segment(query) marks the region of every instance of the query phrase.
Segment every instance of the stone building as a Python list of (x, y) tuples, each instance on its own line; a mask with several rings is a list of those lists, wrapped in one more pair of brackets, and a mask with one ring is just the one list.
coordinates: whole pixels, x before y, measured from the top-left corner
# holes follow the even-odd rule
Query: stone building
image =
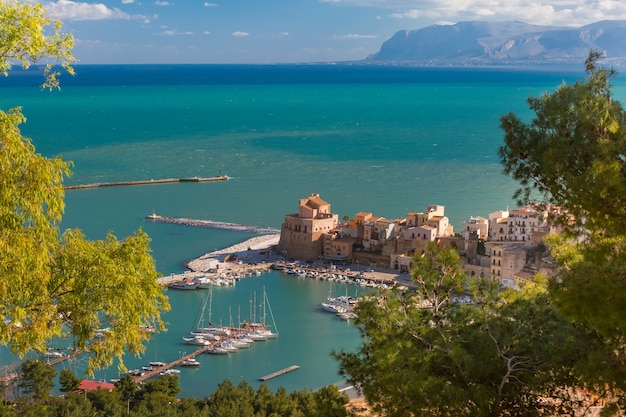
[(284, 223), (282, 224), (279, 242), (277, 246), (277, 252), (288, 259), (319, 260), (325, 255), (324, 250), (325, 236), (333, 233), (339, 224), (338, 215), (331, 213), (331, 205), (320, 198), (319, 194), (311, 194), (308, 198), (300, 199), (297, 213), (286, 215)]
[(523, 243), (521, 241), (519, 244), (509, 243), (504, 244), (500, 243), (487, 244), (490, 261), (491, 276), (495, 280), (506, 286), (512, 286), (515, 282), (515, 275), (525, 267), (527, 256)]

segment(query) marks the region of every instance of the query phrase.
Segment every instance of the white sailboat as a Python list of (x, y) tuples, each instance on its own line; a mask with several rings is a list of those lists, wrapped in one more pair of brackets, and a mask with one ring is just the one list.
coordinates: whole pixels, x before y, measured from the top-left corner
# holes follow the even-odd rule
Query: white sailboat
[[(245, 335), (249, 338), (258, 341), (278, 338), (278, 333), (273, 314), (265, 288), (263, 288), (264, 299), (260, 306), (261, 310), (261, 322), (255, 322), (251, 303), (251, 318), (250, 322), (242, 322), (241, 327), (246, 330)], [(268, 309), (269, 311), (272, 322), (273, 331), (268, 328), (269, 326), (266, 322), (266, 314)], [(256, 293), (254, 298), (256, 301)]]

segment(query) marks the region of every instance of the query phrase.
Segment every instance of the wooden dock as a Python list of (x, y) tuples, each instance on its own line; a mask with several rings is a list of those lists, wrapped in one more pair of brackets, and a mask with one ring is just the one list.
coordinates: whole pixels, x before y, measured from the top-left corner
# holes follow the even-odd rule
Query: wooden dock
[(266, 381), (277, 377), (296, 370), (300, 368), (301, 367), (297, 365), (293, 365), (288, 367), (269, 374), (261, 377), (258, 379), (261, 381)]
[(105, 187), (127, 186), (138, 185), (148, 185), (172, 183), (183, 182), (200, 182), (221, 181), (225, 181), (229, 179), (229, 176), (219, 175), (212, 177), (194, 177), (178, 178), (156, 179), (132, 181), (98, 183), (78, 185), (73, 185), (64, 187), (65, 190), (70, 190), (85, 189)]
[(218, 343), (216, 341), (213, 345), (209, 345), (201, 347), (197, 350), (189, 354), (182, 356), (178, 359), (172, 362), (167, 363), (163, 366), (153, 366), (153, 370), (146, 371), (141, 375), (132, 377), (137, 384), (138, 383), (150, 378), (154, 377), (165, 371), (173, 368), (179, 365), (183, 362), (188, 359), (194, 358), (210, 349), (214, 345)]

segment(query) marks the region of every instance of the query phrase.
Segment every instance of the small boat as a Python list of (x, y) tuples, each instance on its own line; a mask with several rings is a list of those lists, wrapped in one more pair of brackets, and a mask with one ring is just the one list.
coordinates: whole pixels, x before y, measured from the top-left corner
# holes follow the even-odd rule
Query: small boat
[(344, 311), (346, 312), (336, 314), (338, 317), (343, 320), (351, 320), (356, 318), (357, 316), (358, 315), (354, 312), (352, 311)]
[(183, 339), (187, 344), (199, 346), (205, 346), (210, 344), (212, 342), (199, 335), (195, 335), (197, 336), (187, 337), (183, 337)]
[(321, 308), (326, 311), (336, 314), (338, 314), (346, 312), (346, 310), (344, 307), (330, 303), (321, 303)]
[(198, 284), (197, 288), (200, 289), (209, 289), (214, 285), (213, 281), (209, 278), (203, 275), (202, 276), (198, 276), (194, 278), (194, 283)]
[(228, 355), (230, 352), (227, 350), (219, 346), (215, 346), (213, 347), (208, 349), (207, 352), (207, 353), (211, 354)]
[(192, 281), (179, 281), (181, 282), (176, 282), (168, 284), (168, 288), (172, 289), (181, 290), (193, 290), (197, 289), (198, 285), (198, 284)]
[(181, 371), (177, 369), (168, 369), (160, 373), (161, 376), (175, 374), (180, 374)]
[[(216, 341), (221, 339), (221, 336), (218, 335), (213, 333), (202, 331), (198, 331), (194, 332), (190, 332), (191, 336), (194, 337), (198, 337), (208, 341)], [(201, 330), (203, 329), (199, 329), (197, 330)]]
[(200, 362), (198, 361), (194, 358), (190, 358), (181, 362), (180, 366), (187, 367), (195, 367), (200, 365)]
[[(249, 348), (252, 342), (254, 342), (250, 339), (243, 339), (234, 338), (236, 339), (231, 339), (230, 342), (233, 346), (239, 349), (240, 348)], [(250, 340), (250, 342), (246, 341)]]
[(153, 367), (161, 367), (166, 365), (166, 363), (165, 362), (157, 361), (152, 361), (148, 363), (150, 364), (149, 365)]
[(228, 340), (221, 342), (218, 346), (230, 352), (236, 352), (238, 349), (232, 342), (231, 340)]
[(62, 352), (57, 351), (53, 350), (48, 350), (45, 352), (45, 356), (49, 358), (61, 358), (65, 356)]
[(328, 303), (346, 308), (347, 309), (352, 309), (358, 303), (358, 299), (356, 298), (345, 295), (346, 296), (330, 297), (328, 299)]

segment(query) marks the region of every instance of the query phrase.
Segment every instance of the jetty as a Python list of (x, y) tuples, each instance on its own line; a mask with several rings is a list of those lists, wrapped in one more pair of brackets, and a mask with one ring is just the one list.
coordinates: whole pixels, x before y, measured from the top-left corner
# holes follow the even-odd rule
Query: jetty
[(146, 220), (163, 223), (183, 225), (186, 226), (202, 227), (227, 230), (251, 233), (256, 233), (261, 235), (274, 234), (279, 234), (280, 230), (275, 228), (269, 227), (250, 225), (245, 225), (218, 221), (171, 217), (158, 215), (154, 212), (144, 218)]
[(186, 360), (194, 358), (199, 355), (209, 350), (213, 346), (218, 343), (216, 342), (212, 345), (204, 346), (193, 352), (189, 354), (181, 356), (180, 358), (172, 362), (166, 363), (161, 366), (152, 366), (153, 370), (144, 371), (142, 375), (138, 375), (133, 377), (134, 381), (138, 383), (150, 378), (160, 375), (162, 373), (179, 365)]
[(208, 177), (191, 177), (177, 178), (155, 179), (145, 180), (129, 181), (113, 182), (97, 183), (65, 186), (64, 189), (67, 190), (88, 189), (95, 188), (124, 186), (147, 185), (188, 182), (202, 182), (221, 181), (225, 181), (229, 179), (229, 176), (219, 175), (218, 176)]
[(293, 365), (288, 367), (269, 374), (261, 377), (258, 379), (261, 381), (266, 381), (277, 377), (296, 370), (300, 368), (301, 367), (297, 365)]
[[(58, 364), (76, 357), (88, 351), (89, 347), (84, 350), (74, 350), (72, 353), (49, 359), (45, 364), (51, 367)], [(0, 386), (5, 387), (18, 380), (22, 378), (22, 374), (15, 372), (11, 372), (4, 375), (0, 376)]]

